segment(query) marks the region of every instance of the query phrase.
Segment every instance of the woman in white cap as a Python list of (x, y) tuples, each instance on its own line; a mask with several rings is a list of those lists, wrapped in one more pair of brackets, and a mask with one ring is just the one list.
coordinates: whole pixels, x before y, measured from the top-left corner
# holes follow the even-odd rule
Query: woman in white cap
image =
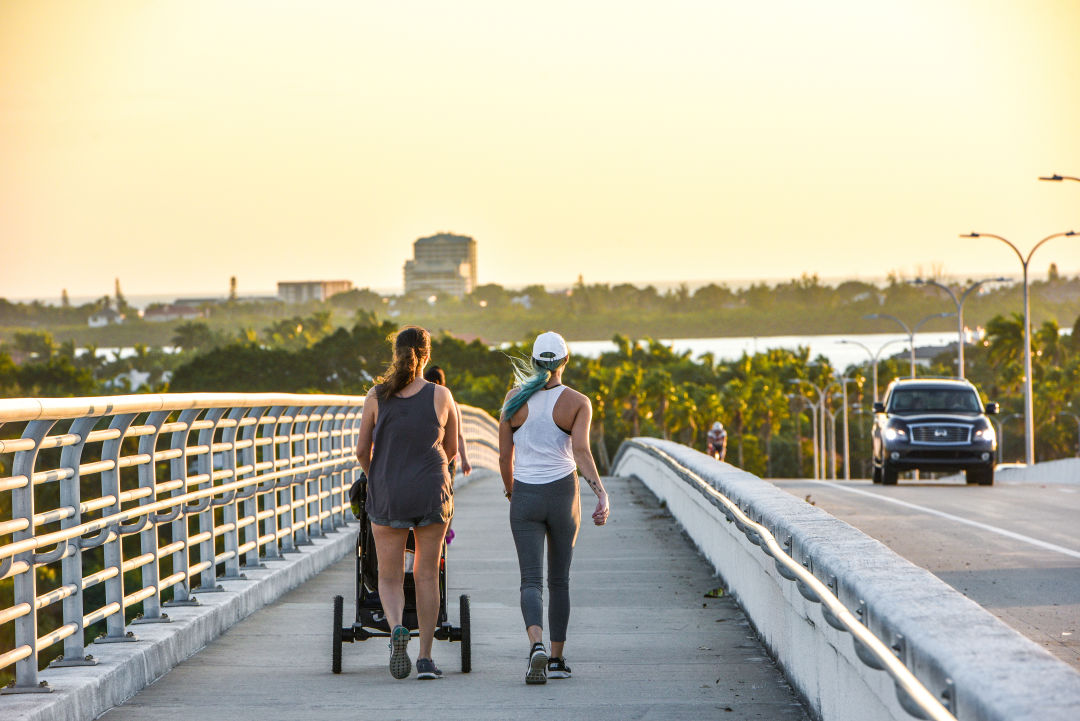
[[(598, 527), (605, 524), (609, 515), (609, 501), (590, 450), (589, 438), (592, 410), (588, 397), (562, 384), (562, 375), (570, 355), (564, 340), (558, 333), (544, 332), (535, 339), (530, 361), (514, 359), (516, 385), (505, 397), (499, 430), (500, 466), (505, 495), (510, 502), (510, 522), (519, 560), (521, 608), (531, 648), (525, 677), (526, 684), (544, 684), (548, 678), (567, 679), (572, 674), (563, 654), (570, 609), (569, 570), (580, 522), (580, 501), (576, 468), (599, 499), (591, 518)], [(550, 656), (543, 643), (543, 571), (545, 539), (547, 543), (548, 568)]]

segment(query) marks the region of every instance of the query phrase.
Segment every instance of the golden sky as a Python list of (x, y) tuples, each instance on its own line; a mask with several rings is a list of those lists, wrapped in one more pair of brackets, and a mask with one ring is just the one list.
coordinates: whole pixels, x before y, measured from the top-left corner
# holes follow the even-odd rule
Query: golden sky
[[(1051, 233), (1080, 227), (1080, 182), (1044, 183), (1035, 178), (1054, 172), (1080, 177), (1080, 0), (772, 0), (764, 2), (713, 0), (522, 2), (302, 0), (0, 0), (0, 297), (105, 294), (118, 275), (127, 293), (226, 292), (229, 276), (238, 275), (241, 293), (272, 289), (277, 280), (346, 278), (363, 287), (398, 288), (413, 239), (442, 230), (472, 235), (478, 240), (480, 282), (567, 284), (581, 274), (590, 282), (787, 278), (806, 272), (869, 279), (939, 267), (954, 275), (1020, 274), (1015, 256), (997, 241), (958, 239), (972, 229), (1004, 235), (1026, 248)], [(1080, 274), (1080, 238), (1050, 241), (1031, 264), (1040, 274), (1054, 260), (1065, 274)]]

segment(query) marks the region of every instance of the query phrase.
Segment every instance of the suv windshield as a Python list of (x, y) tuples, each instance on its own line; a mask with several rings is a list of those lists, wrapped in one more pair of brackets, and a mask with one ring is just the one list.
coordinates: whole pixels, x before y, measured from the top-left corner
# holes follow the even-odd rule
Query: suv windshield
[(889, 412), (924, 412), (979, 413), (981, 409), (977, 395), (973, 391), (966, 389), (897, 389), (891, 394)]

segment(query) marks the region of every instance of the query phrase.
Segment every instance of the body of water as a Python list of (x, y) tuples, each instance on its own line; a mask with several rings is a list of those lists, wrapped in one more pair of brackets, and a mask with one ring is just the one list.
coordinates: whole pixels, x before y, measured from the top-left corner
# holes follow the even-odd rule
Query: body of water
[[(660, 341), (680, 353), (689, 350), (695, 359), (708, 352), (713, 354), (716, 359), (728, 361), (738, 359), (743, 353), (752, 354), (772, 349), (794, 349), (809, 346), (811, 359), (824, 355), (833, 366), (842, 369), (869, 361), (871, 355), (856, 343), (860, 343), (876, 354), (886, 343), (890, 344), (880, 353), (881, 360), (902, 353), (906, 359), (909, 347), (907, 335), (892, 333), (857, 335), (824, 335), (665, 339)], [(615, 344), (610, 341), (576, 341), (568, 343), (572, 352), (589, 357), (597, 357), (602, 353), (615, 350)], [(956, 341), (957, 335), (955, 331), (918, 333), (915, 337), (916, 347), (945, 346)], [(852, 343), (840, 343), (846, 339)], [(969, 342), (975, 340), (969, 336)]]

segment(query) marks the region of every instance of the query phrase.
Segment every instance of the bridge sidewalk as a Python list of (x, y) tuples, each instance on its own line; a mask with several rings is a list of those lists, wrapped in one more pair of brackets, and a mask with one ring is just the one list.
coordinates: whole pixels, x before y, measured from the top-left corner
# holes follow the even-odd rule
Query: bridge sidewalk
[[(517, 564), (499, 479), (489, 472), (457, 493), (456, 537), (448, 552), (447, 571), (450, 617), (456, 623), (458, 594), (469, 593), (472, 600), (473, 673), (460, 674), (459, 645), (436, 641), (434, 657), (448, 677), (436, 682), (394, 681), (388, 673), (386, 642), (376, 639), (344, 646), (342, 675), (330, 674), (331, 596), (346, 596), (345, 618), (352, 618), (353, 559), (345, 559), (272, 605), (252, 615), (138, 695), (101, 717), (107, 721), (184, 718), (245, 720), (358, 718), (369, 719), (734, 719), (807, 720), (805, 710), (755, 637), (740, 609), (729, 598), (705, 599), (704, 593), (718, 584), (710, 569), (646, 488), (628, 478), (606, 480), (614, 504), (609, 526), (596, 529), (588, 519), (595, 502), (586, 488), (582, 496), (583, 524), (572, 571), (571, 588), (573, 607), (566, 654), (575, 678), (527, 688), (523, 682), (527, 644), (519, 611)], [(418, 643), (409, 645), (414, 661)]]

